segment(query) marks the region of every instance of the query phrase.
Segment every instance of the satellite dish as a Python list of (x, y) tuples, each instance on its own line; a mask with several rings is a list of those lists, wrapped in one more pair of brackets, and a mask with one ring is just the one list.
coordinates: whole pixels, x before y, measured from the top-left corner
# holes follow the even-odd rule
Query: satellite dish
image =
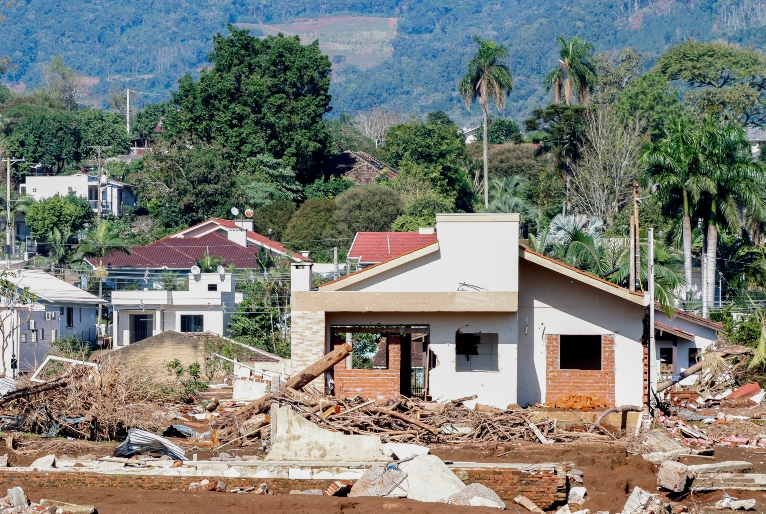
[(233, 216), (235, 216), (239, 215), (240, 210), (236, 207), (232, 207), (230, 212), (231, 212)]
[(218, 267), (217, 265), (217, 271), (220, 277), (220, 278), (222, 282), (225, 278), (225, 270), (223, 266), (219, 265)]
[(201, 271), (201, 270), (198, 266), (194, 265), (195, 266), (192, 266), (190, 270), (192, 274), (196, 276), (200, 275)]
[(245, 216), (249, 218), (252, 218), (254, 214), (254, 212), (252, 209), (249, 209), (245, 210)]

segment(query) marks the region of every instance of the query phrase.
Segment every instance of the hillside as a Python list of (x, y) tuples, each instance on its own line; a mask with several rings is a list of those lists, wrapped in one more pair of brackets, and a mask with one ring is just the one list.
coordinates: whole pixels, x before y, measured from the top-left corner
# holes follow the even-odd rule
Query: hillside
[(597, 51), (633, 46), (651, 56), (684, 38), (723, 39), (758, 47), (766, 40), (766, 0), (642, 0), (589, 2), (585, 0), (492, 0), (444, 3), (433, 0), (335, 0), (298, 2), (283, 0), (253, 4), (239, 0), (214, 0), (201, 4), (187, 0), (135, 0), (128, 3), (115, 0), (75, 0), (52, 2), (45, 0), (22, 0), (5, 9), (0, 55), (9, 55), (17, 67), (4, 79), (19, 91), (41, 83), (42, 64), (55, 55), (63, 55), (65, 63), (91, 79), (94, 101), (99, 102), (109, 89), (131, 89), (163, 95), (150, 97), (137, 95), (139, 101), (166, 97), (186, 71), (196, 72), (205, 64), (213, 33), (224, 30), (227, 22), (250, 28), (256, 35), (282, 32), (300, 35), (305, 42), (317, 38), (334, 63), (333, 104), (335, 112), (363, 110), (374, 104), (417, 115), (436, 109), (444, 109), (464, 125), (479, 119), (478, 113), (464, 110), (454, 88), (474, 49), (471, 36), (475, 34), (509, 44), (515, 87), (507, 112), (519, 119), (546, 99), (541, 79), (555, 63), (555, 35), (576, 35), (594, 42)]

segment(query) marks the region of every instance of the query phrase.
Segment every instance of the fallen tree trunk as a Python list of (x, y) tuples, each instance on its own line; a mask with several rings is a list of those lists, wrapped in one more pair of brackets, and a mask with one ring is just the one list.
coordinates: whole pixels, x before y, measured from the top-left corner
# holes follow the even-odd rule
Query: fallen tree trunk
[(409, 417), (401, 413), (392, 410), (376, 407), (368, 406), (363, 409), (370, 412), (383, 414), (400, 420), (418, 427), (428, 431), (435, 435), (438, 435), (440, 431), (436, 428)]
[[(346, 343), (327, 354), (310, 366), (294, 376), (280, 387), (280, 394), (288, 389), (300, 390), (321, 375), (334, 367), (334, 365), (344, 359), (352, 353), (352, 348), (350, 344)], [(234, 413), (236, 420), (241, 423), (256, 415), (264, 412), (269, 409), (274, 393), (269, 393), (247, 406), (240, 409)]]
[[(713, 353), (720, 355), (721, 357), (725, 357), (737, 355), (750, 355), (754, 352), (752, 349), (742, 346), (729, 346), (714, 351)], [(695, 374), (701, 371), (705, 366), (705, 362), (701, 361), (688, 368), (679, 374), (679, 381), (687, 377)], [(678, 381), (668, 380), (658, 384), (656, 392), (661, 392), (675, 384)]]
[(24, 398), (36, 394), (60, 388), (67, 385), (67, 380), (63, 378), (55, 381), (27, 387), (10, 392), (1, 398), (0, 399), (0, 405), (3, 405), (17, 399)]

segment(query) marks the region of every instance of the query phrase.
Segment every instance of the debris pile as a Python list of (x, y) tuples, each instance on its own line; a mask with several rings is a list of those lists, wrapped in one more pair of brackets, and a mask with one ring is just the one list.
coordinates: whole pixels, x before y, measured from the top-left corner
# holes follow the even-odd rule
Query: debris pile
[(22, 487), (14, 487), (7, 490), (7, 495), (0, 500), (0, 513), (27, 514), (96, 514), (96, 508), (91, 505), (78, 505), (47, 499), (41, 499), (39, 503), (34, 503), (29, 501)]
[(97, 368), (81, 366), (73, 366), (64, 377), (42, 384), (20, 381), (18, 389), (0, 400), (15, 417), (15, 423), (8, 427), (19, 431), (89, 440), (109, 440), (123, 438), (130, 428), (139, 428), (153, 433), (168, 428), (173, 417), (169, 411), (158, 406), (158, 401), (162, 400), (163, 389), (156, 384), (151, 373), (136, 367), (127, 367), (107, 362)]

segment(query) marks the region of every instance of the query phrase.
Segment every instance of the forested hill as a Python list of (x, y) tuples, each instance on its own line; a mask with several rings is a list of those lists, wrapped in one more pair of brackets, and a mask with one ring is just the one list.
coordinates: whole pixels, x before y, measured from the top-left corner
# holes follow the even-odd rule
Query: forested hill
[[(382, 105), (406, 113), (421, 113), (442, 108), (463, 123), (471, 122), (454, 89), (475, 47), (470, 37), (474, 34), (510, 45), (515, 88), (507, 109), (519, 119), (544, 101), (543, 77), (555, 63), (556, 35), (579, 36), (594, 43), (597, 52), (633, 46), (651, 57), (681, 39), (724, 39), (760, 48), (766, 43), (766, 0), (544, 0), (479, 0), (475, 1), (401, 0), (274, 0), (267, 2), (247, 2), (243, 0), (213, 0), (202, 2), (187, 0), (19, 0), (4, 10), (7, 18), (1, 26), (0, 55), (8, 55), (17, 67), (3, 79), (18, 88), (38, 86), (42, 80), (43, 63), (62, 54), (65, 64), (92, 78), (94, 99), (103, 99), (108, 90), (128, 87), (140, 91), (167, 94), (187, 70), (194, 73), (206, 63), (214, 33), (225, 30), (227, 22), (251, 28), (256, 35), (282, 30), (299, 34), (309, 39), (319, 37), (323, 48), (333, 59), (335, 70), (332, 91), (334, 112), (369, 109), (371, 105)], [(296, 20), (320, 19), (316, 22), (292, 24)], [(158, 99), (139, 94), (137, 100)]]

